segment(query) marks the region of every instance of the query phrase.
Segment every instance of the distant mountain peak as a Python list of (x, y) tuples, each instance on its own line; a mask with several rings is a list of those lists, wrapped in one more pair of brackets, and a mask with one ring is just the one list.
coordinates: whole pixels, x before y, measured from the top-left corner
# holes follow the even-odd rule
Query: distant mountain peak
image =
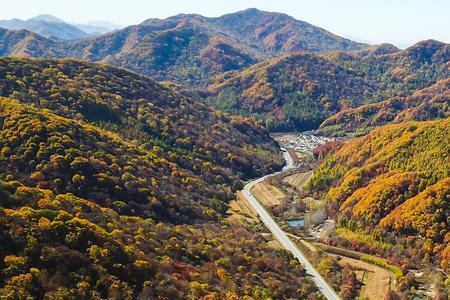
[(243, 10), (244, 12), (253, 13), (258, 13), (262, 12), (262, 11), (256, 8), (252, 7), (253, 8), (250, 8)]
[(395, 53), (401, 51), (400, 49), (393, 45), (388, 43), (382, 43), (382, 44), (370, 46), (365, 49), (358, 51), (359, 54), (364, 55), (383, 55)]
[(58, 18), (48, 14), (41, 14), (27, 20), (30, 21), (43, 21), (47, 22), (62, 23), (66, 23), (66, 22)]
[(424, 48), (428, 48), (437, 49), (442, 47), (446, 43), (436, 40), (432, 39), (428, 39), (428, 40), (419, 41), (406, 49), (407, 51), (410, 50), (414, 50)]
[(240, 12), (247, 14), (258, 15), (264, 12), (256, 8), (249, 8), (247, 9), (246, 9)]
[(410, 56), (421, 61), (430, 61), (434, 59), (441, 59), (445, 61), (448, 60), (448, 56), (450, 46), (447, 44), (437, 40), (430, 39), (428, 40), (421, 41), (405, 49), (405, 52)]
[[(67, 56), (117, 65), (153, 77), (158, 80), (168, 80), (196, 85), (203, 85), (207, 79), (221, 71), (239, 69), (264, 59), (295, 52), (312, 52), (317, 53), (335, 50), (346, 51), (361, 50), (368, 45), (344, 39), (316, 26), (282, 13), (262, 11), (254, 8), (244, 10), (219, 17), (211, 18), (195, 14), (181, 14), (163, 19), (149, 19), (138, 25), (129, 27), (106, 35), (99, 36), (89, 42), (83, 40), (68, 47), (62, 44), (51, 50), (49, 56)], [(106, 29), (88, 27), (77, 24), (83, 31), (93, 34), (105, 33)], [(219, 37), (221, 41), (220, 45), (212, 43), (215, 37)], [(184, 74), (181, 69), (187, 70), (188, 74)], [(45, 36), (56, 36), (53, 34), (45, 34)]]
[(0, 27), (7, 29), (14, 30), (24, 29), (42, 36), (48, 38), (54, 38), (64, 40), (69, 40), (82, 38), (89, 35), (81, 29), (62, 20), (50, 15), (38, 15), (38, 16), (31, 18), (27, 20), (16, 19), (8, 20), (0, 20)]
[(126, 26), (119, 24), (114, 23), (109, 21), (99, 20), (95, 20), (85, 23), (85, 25), (108, 28), (110, 30), (115, 30), (124, 28)]

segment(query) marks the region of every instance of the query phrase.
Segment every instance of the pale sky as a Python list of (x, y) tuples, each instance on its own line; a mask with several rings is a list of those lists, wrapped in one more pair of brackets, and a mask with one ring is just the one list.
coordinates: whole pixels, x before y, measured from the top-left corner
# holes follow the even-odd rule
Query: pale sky
[(388, 42), (403, 47), (418, 41), (431, 38), (450, 43), (450, 0), (208, 0), (96, 0), (4, 0), (1, 6), (0, 19), (20, 18), (25, 19), (40, 14), (50, 14), (67, 21), (82, 23), (87, 21), (104, 20), (125, 25), (137, 24), (148, 18), (162, 18), (181, 13), (197, 13), (205, 16), (214, 17), (252, 7), (264, 10), (282, 12), (321, 27), (342, 36), (374, 43)]

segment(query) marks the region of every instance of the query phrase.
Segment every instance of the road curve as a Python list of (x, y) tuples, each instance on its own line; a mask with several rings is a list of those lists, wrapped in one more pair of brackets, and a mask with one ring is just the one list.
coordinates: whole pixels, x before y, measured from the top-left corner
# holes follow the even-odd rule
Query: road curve
[(283, 151), (283, 155), (286, 161), (286, 164), (282, 171), (267, 175), (252, 181), (246, 184), (242, 191), (242, 193), (258, 214), (260, 218), (265, 225), (272, 233), (279, 242), (284, 248), (292, 253), (295, 258), (297, 258), (304, 267), (307, 273), (312, 276), (312, 279), (321, 293), (329, 300), (335, 300), (340, 299), (336, 292), (334, 290), (323, 278), (308, 260), (306, 257), (288, 237), (284, 231), (278, 226), (271, 216), (254, 196), (250, 191), (253, 186), (269, 177), (283, 172), (293, 167), (294, 166), (294, 162), (287, 151)]

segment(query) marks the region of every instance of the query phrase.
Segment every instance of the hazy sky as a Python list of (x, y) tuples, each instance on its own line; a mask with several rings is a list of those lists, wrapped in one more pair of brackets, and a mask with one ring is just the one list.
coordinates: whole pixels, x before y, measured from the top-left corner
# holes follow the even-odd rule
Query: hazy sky
[(284, 12), (294, 17), (324, 28), (336, 34), (374, 43), (387, 42), (402, 46), (408, 45), (420, 40), (432, 38), (446, 42), (450, 42), (450, 0), (209, 0), (109, 0), (4, 0), (1, 6), (0, 19), (27, 18), (40, 14), (50, 14), (68, 21), (81, 22), (96, 20), (106, 20), (125, 25), (137, 24), (146, 19), (155, 17), (162, 18), (181, 13), (197, 13), (207, 16), (218, 16), (251, 7), (255, 7), (262, 10)]

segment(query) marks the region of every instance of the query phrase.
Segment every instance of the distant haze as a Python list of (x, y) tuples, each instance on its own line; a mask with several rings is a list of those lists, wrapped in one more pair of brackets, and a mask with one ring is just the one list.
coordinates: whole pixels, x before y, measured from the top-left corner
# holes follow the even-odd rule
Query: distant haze
[(11, 0), (1, 4), (0, 19), (9, 19), (16, 18), (27, 19), (40, 14), (49, 14), (69, 22), (78, 23), (97, 22), (90, 25), (99, 25), (99, 21), (127, 25), (137, 24), (148, 18), (162, 18), (181, 13), (196, 13), (212, 17), (221, 15), (252, 7), (268, 11), (282, 12), (321, 27), (341, 36), (352, 37), (357, 40), (375, 43), (388, 42), (403, 48), (415, 42), (426, 39), (435, 39), (446, 42), (450, 42), (450, 1), (446, 0), (386, 0), (372, 1), (342, 0), (338, 1), (332, 0), (239, 0), (218, 1), (184, 0), (167, 0), (163, 1), (145, 0), (79, 0), (75, 1), (47, 0)]

